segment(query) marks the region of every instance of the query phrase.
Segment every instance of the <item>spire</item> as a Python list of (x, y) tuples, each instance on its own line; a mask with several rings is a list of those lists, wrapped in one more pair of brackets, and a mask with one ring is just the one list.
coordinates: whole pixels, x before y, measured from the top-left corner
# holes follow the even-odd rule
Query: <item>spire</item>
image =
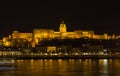
[(64, 24), (64, 21), (63, 18), (61, 24)]

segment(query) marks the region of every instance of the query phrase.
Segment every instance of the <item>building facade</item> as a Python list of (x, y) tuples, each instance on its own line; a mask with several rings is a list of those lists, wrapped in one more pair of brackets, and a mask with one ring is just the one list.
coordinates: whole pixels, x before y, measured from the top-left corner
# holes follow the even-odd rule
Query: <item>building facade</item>
[[(109, 35), (105, 33), (106, 34), (101, 35), (97, 35), (93, 32), (95, 31), (89, 30), (76, 30), (71, 32), (67, 31), (67, 27), (65, 23), (62, 21), (61, 25), (60, 23), (59, 31), (54, 31), (54, 29), (40, 29), (38, 28), (33, 30), (33, 33), (22, 33), (17, 31), (13, 31), (12, 35), (11, 35), (8, 37), (4, 37), (1, 42), (3, 42), (3, 45), (6, 46), (11, 46), (18, 45), (16, 46), (22, 45), (24, 43), (29, 44), (29, 46), (35, 47), (35, 45), (39, 44), (37, 43), (45, 39), (49, 40), (54, 39), (76, 39), (83, 38), (98, 39), (117, 39), (118, 37), (114, 35), (112, 36)], [(19, 45), (18, 44), (19, 42)]]

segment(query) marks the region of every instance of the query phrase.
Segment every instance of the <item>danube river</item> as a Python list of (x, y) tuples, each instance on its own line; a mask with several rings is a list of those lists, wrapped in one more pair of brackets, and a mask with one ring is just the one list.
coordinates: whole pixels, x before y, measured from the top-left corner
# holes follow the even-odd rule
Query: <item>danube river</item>
[(0, 66), (0, 76), (120, 76), (120, 59), (100, 59), (96, 60), (88, 59), (76, 59), (78, 60), (72, 59), (58, 59), (54, 60), (50, 59), (42, 59), (40, 60), (14, 60), (15, 65), (14, 63), (12, 66)]

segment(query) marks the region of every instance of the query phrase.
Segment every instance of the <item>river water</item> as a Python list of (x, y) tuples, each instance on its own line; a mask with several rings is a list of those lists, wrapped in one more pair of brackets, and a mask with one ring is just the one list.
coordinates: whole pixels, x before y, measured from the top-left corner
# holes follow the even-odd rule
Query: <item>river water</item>
[(78, 60), (72, 59), (58, 59), (54, 60), (50, 59), (44, 59), (39, 60), (17, 60), (13, 61), (16, 63), (11, 66), (0, 66), (0, 76), (120, 76), (120, 59), (100, 59), (96, 60), (88, 59), (76, 59)]

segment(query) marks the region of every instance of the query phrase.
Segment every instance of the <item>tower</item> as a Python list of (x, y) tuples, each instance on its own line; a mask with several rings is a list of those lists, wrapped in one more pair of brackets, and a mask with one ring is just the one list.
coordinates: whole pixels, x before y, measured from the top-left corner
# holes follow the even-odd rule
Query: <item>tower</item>
[(66, 24), (65, 24), (63, 20), (60, 25), (59, 30), (60, 33), (64, 33), (67, 32)]
[(60, 25), (59, 30), (61, 39), (67, 38), (67, 30), (66, 25), (63, 20), (62, 23)]

